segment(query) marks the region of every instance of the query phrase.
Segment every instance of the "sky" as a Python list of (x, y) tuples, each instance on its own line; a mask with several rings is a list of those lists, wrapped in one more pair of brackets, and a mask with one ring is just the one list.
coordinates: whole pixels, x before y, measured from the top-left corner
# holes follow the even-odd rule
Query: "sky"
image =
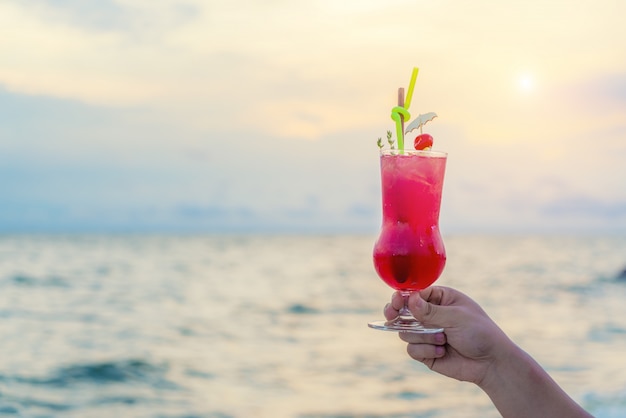
[(626, 233), (626, 25), (626, 2), (618, 0), (579, 1), (345, 0), (242, 0), (238, 1), (194, 0), (0, 0), (0, 232), (213, 232), (376, 233), (381, 223), (379, 166), (376, 139), (394, 128), (390, 115), (399, 87), (407, 88), (413, 67), (419, 67), (410, 113), (436, 112), (438, 117), (425, 127), (434, 138), (434, 149), (449, 152), (440, 221), (443, 233), (506, 232)]

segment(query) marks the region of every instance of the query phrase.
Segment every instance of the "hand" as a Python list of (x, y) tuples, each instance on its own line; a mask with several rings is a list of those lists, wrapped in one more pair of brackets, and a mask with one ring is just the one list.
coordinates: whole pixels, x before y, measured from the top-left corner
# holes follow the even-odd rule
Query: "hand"
[[(406, 332), (399, 333), (401, 339), (408, 343), (407, 352), (413, 358), (423, 363), (436, 372), (463, 381), (473, 382), (480, 386), (492, 364), (507, 356), (507, 352), (516, 349), (515, 345), (489, 317), (477, 303), (463, 293), (447, 287), (434, 286), (419, 292), (412, 293), (409, 299), (409, 309), (418, 320), (427, 325), (444, 328), (444, 333), (432, 334), (421, 334)], [(395, 293), (390, 304), (385, 307), (385, 317), (389, 320), (398, 316), (398, 312), (404, 302), (400, 293)]]
[[(549, 417), (591, 418), (589, 414), (564, 392), (536, 361), (511, 341), (499, 327), (494, 323), (477, 303), (462, 293), (447, 287), (434, 286), (410, 295), (408, 306), (413, 315), (425, 325), (444, 328), (444, 332), (436, 334), (423, 334), (400, 332), (400, 338), (408, 343), (407, 351), (412, 358), (422, 362), (431, 369), (446, 376), (475, 383), (487, 393), (502, 416), (506, 418)], [(403, 305), (403, 298), (399, 293), (395, 293), (390, 304), (385, 307), (385, 315), (388, 320), (395, 318)]]

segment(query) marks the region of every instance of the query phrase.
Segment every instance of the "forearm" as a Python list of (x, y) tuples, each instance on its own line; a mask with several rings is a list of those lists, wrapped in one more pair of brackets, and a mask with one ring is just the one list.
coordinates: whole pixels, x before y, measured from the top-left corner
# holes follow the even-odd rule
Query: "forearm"
[(526, 353), (513, 343), (498, 361), (494, 363), (485, 378), (479, 385), (488, 395), (500, 413), (505, 418), (525, 418), (530, 417), (537, 418), (550, 417), (587, 418), (591, 416), (563, 391), (541, 366)]

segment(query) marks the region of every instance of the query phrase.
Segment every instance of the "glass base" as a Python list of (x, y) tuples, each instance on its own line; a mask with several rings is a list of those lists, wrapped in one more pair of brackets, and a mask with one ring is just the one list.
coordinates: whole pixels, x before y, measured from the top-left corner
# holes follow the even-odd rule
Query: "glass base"
[(399, 317), (389, 321), (375, 321), (368, 323), (369, 327), (374, 329), (388, 331), (401, 332), (424, 333), (430, 334), (443, 332), (444, 328), (428, 328), (413, 318), (403, 319)]

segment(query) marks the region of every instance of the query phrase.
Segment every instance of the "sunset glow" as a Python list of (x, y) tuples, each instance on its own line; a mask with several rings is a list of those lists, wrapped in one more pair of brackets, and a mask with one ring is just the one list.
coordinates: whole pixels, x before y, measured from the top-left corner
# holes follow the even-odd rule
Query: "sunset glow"
[(242, 2), (129, 0), (82, 3), (29, 1), (0, 3), (0, 156), (5, 173), (0, 182), (7, 203), (0, 210), (0, 228), (34, 229), (62, 225), (74, 228), (156, 228), (211, 229), (225, 225), (233, 229), (327, 229), (374, 230), (378, 226), (380, 204), (376, 139), (394, 127), (389, 111), (396, 104), (398, 87), (407, 87), (413, 66), (420, 67), (411, 108), (413, 114), (435, 112), (440, 116), (426, 126), (437, 148), (450, 154), (441, 223), (455, 229), (584, 228), (626, 229), (626, 190), (619, 179), (626, 178), (626, 89), (626, 29), (620, 18), (626, 14), (626, 3), (608, 1), (559, 4), (537, 0), (511, 3), (441, 1), (424, 3), (405, 0), (390, 3), (351, 1)]

